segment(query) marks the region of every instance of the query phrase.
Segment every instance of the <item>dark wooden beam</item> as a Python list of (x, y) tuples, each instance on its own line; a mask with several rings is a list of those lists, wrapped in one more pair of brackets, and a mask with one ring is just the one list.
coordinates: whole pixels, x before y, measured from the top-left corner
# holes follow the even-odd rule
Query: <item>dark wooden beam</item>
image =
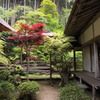
[(88, 1), (86, 0), (86, 3), (84, 3), (88, 6), (95, 3), (99, 1), (100, 0), (93, 0), (89, 1), (91, 0)]
[[(80, 33), (79, 31), (83, 29), (83, 27), (85, 27), (85, 26), (87, 22), (84, 21), (76, 24), (77, 23), (73, 24), (73, 26), (70, 27), (70, 30), (68, 32), (73, 35), (72, 36), (74, 36), (77, 37), (77, 35), (79, 36)], [(74, 27), (73, 27), (74, 26)]]
[(94, 15), (95, 14), (90, 14), (90, 16), (88, 15), (81, 17), (78, 19), (77, 20), (75, 24), (78, 25), (76, 24), (80, 24), (81, 26), (81, 22), (85, 22), (91, 19), (93, 17), (90, 17)]
[(79, 18), (83, 16), (84, 16), (95, 13), (96, 12), (100, 11), (100, 6), (96, 6), (98, 7), (95, 7), (86, 11), (82, 12), (77, 15), (77, 18)]
[[(90, 5), (87, 5), (87, 3), (84, 4), (82, 5), (83, 6), (81, 11), (81, 13), (89, 10), (89, 9), (93, 9), (94, 7), (100, 6), (100, 1), (92, 4)], [(84, 5), (84, 6), (83, 5)]]
[(100, 17), (100, 11), (92, 18), (93, 19), (89, 21), (86, 25), (87, 26), (83, 28), (80, 33), (82, 33), (94, 22)]

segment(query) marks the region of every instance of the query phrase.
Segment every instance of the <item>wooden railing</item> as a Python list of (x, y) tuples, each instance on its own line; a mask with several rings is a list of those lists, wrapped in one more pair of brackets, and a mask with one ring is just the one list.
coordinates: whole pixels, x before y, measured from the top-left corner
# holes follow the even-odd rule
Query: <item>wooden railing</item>
[[(50, 62), (44, 61), (32, 61), (34, 62), (30, 62), (29, 65), (32, 66), (36, 67), (37, 66), (50, 66)], [(23, 66), (27, 66), (27, 62), (23, 62), (22, 66), (23, 64)]]
[[(45, 73), (43, 72), (49, 73), (50, 69), (50, 63), (46, 61), (33, 61), (35, 62), (30, 62), (29, 67), (30, 68), (28, 68), (30, 72), (42, 72)], [(27, 71), (27, 62), (23, 62), (22, 66), (22, 68), (23, 66), (22, 71)], [(6, 69), (6, 66), (2, 64), (0, 64), (0, 70), (5, 69)], [(12, 65), (12, 68), (9, 70), (12, 72), (13, 72), (15, 67), (17, 64)], [(19, 63), (18, 65), (20, 65)]]

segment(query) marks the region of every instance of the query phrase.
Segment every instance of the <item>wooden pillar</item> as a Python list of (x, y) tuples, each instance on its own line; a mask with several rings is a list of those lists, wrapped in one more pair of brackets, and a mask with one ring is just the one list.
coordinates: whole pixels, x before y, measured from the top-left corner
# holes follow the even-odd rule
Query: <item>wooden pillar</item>
[(80, 84), (82, 84), (82, 80), (83, 79), (79, 78)]
[(92, 86), (92, 90), (93, 100), (96, 100), (96, 90), (94, 86)]
[(94, 54), (94, 61), (95, 73), (95, 78), (98, 78), (100, 76), (99, 71), (100, 73), (99, 69), (98, 58), (98, 51), (96, 42), (93, 42)]
[(76, 71), (76, 54), (74, 49), (73, 51), (73, 59), (74, 71)]

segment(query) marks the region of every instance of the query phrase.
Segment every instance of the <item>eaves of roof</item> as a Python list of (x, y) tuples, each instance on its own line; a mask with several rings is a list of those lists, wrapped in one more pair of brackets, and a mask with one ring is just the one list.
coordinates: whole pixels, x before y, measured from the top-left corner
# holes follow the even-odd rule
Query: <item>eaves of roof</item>
[(68, 35), (69, 36), (73, 36), (77, 37), (89, 27), (99, 16), (100, 18), (100, 0), (76, 0), (74, 4), (70, 15), (67, 23), (65, 26), (64, 34)]
[(15, 30), (5, 21), (1, 18), (0, 19), (0, 31), (17, 31)]

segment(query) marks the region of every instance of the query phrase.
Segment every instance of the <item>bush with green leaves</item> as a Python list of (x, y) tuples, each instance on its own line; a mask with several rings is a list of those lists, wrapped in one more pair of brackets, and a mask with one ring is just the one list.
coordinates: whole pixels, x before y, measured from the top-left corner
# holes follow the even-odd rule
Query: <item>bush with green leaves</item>
[(20, 76), (26, 76), (27, 74), (27, 72), (22, 72), (21, 71)]
[(15, 65), (15, 73), (20, 73), (23, 68), (21, 65)]
[(8, 70), (0, 70), (0, 81), (10, 81), (12, 77), (10, 71)]
[(79, 87), (74, 83), (71, 83), (66, 86), (62, 88), (61, 88), (60, 92), (60, 96), (61, 100), (93, 100), (87, 95), (86, 94), (83, 89)]
[(19, 95), (19, 100), (24, 100), (22, 99), (27, 100), (31, 100), (33, 96), (34, 95), (35, 95), (38, 90), (39, 92), (40, 86), (37, 82), (33, 81), (28, 81), (26, 82), (21, 83), (18, 87)]
[(5, 81), (1, 81), (3, 82), (0, 82), (0, 100), (15, 100), (15, 88), (13, 84), (9, 82)]

